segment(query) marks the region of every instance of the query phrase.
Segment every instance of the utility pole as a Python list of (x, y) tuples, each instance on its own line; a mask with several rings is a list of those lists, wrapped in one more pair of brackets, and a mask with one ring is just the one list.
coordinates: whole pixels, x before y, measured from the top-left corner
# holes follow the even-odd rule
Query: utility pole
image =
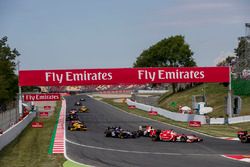
[(232, 97), (231, 82), (231, 64), (229, 67), (229, 83), (228, 90), (227, 105), (227, 114), (230, 119), (232, 116)]
[[(21, 87), (22, 86), (18, 85), (18, 91), (19, 89), (18, 96), (18, 109), (20, 117), (21, 117), (23, 113), (22, 108), (22, 96)], [(18, 77), (19, 75), (20, 66), (20, 62), (18, 59), (17, 63)]]

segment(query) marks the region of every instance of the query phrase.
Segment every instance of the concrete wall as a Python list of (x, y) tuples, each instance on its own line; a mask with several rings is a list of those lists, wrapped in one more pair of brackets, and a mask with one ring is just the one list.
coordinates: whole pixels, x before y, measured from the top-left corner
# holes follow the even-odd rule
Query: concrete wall
[(250, 116), (239, 116), (241, 117), (236, 117), (228, 118), (227, 120), (224, 118), (210, 118), (210, 124), (226, 124), (224, 123), (232, 124), (239, 123), (250, 122)]
[(229, 118), (228, 121), (229, 124), (240, 123), (246, 122), (250, 122), (250, 116), (240, 116), (242, 117), (237, 117)]
[(156, 106), (158, 105), (158, 101), (160, 97), (160, 96), (144, 95), (134, 94), (133, 93), (131, 98), (136, 101), (136, 102), (141, 103), (152, 106)]
[(0, 150), (7, 145), (18, 136), (29, 123), (35, 118), (36, 114), (37, 113), (30, 113), (30, 114), (26, 116), (23, 120), (14, 125), (3, 133), (4, 134), (0, 134)]
[(169, 92), (169, 90), (138, 90), (138, 93), (141, 94), (163, 94)]
[(223, 118), (210, 118), (210, 124), (225, 124), (225, 119)]
[(193, 121), (200, 121), (202, 125), (203, 124), (206, 124), (206, 120), (205, 116), (201, 115), (189, 114), (183, 114), (169, 111), (161, 108), (155, 107), (148, 105), (147, 105), (140, 103), (134, 102), (128, 99), (126, 101), (128, 105), (132, 105), (136, 106), (136, 108), (146, 111), (157, 111), (159, 115), (161, 115), (167, 118), (169, 118), (173, 120), (184, 122)]

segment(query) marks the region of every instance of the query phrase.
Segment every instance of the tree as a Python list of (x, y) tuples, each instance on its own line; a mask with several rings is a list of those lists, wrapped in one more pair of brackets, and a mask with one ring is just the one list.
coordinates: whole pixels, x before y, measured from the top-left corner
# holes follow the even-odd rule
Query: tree
[(7, 102), (13, 101), (15, 99), (17, 91), (18, 91), (18, 79), (15, 73), (16, 65), (15, 61), (16, 57), (20, 55), (18, 51), (14, 48), (15, 49), (11, 49), (7, 43), (7, 39), (8, 39), (5, 35), (0, 41), (0, 86), (0, 104), (4, 104)]
[(234, 51), (236, 55), (236, 60), (235, 71), (237, 75), (237, 77), (241, 77), (242, 71), (245, 70), (250, 69), (250, 57), (249, 59), (250, 51), (250, 42), (249, 42), (247, 37), (241, 37), (240, 36), (239, 41), (237, 48), (234, 49)]
[(234, 49), (234, 51), (236, 55), (236, 57), (240, 59), (244, 59), (245, 58), (245, 54), (246, 50), (247, 47), (246, 47), (248, 43), (246, 38), (240, 38), (239, 40), (238, 47)]
[[(189, 67), (196, 66), (196, 63), (192, 57), (193, 53), (190, 48), (188, 44), (184, 41), (184, 36), (180, 35), (175, 35), (177, 36), (172, 36), (166, 39), (167, 38), (165, 38), (152, 46), (148, 49), (143, 51), (136, 61), (133, 65), (135, 67)], [(176, 84), (172, 84), (173, 90), (173, 92), (176, 92)]]
[(218, 62), (216, 66), (228, 66), (232, 65), (232, 64), (235, 60), (235, 56), (227, 56), (225, 59), (219, 62)]

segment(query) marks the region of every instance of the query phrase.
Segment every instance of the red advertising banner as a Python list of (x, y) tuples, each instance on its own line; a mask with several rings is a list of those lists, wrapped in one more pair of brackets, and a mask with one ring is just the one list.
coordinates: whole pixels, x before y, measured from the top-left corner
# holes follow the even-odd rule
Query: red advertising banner
[(44, 110), (51, 110), (51, 106), (44, 106)]
[(192, 127), (201, 127), (201, 122), (199, 121), (189, 121), (189, 126)]
[(131, 109), (135, 109), (137, 107), (134, 105), (129, 105), (128, 108)]
[(156, 111), (150, 111), (147, 113), (151, 116), (157, 116), (158, 114), (158, 112)]
[(134, 84), (157, 83), (170, 83), (177, 82), (175, 83), (196, 82), (229, 82), (229, 67), (184, 67), (176, 68), (172, 67), (160, 68), (152, 68), (122, 68), (100, 69), (80, 69), (58, 70), (25, 70), (19, 71), (19, 86), (54, 86), (61, 85), (59, 86), (76, 85), (96, 85), (101, 84), (105, 85), (118, 84)]
[(56, 93), (49, 93), (45, 94), (41, 93), (42, 94), (23, 94), (23, 100), (26, 101), (57, 101), (61, 100), (61, 98), (60, 94)]
[(43, 128), (44, 126), (43, 127), (43, 122), (32, 122), (31, 127), (34, 128)]
[(48, 112), (39, 112), (39, 116), (42, 117), (48, 117), (49, 113), (48, 115)]

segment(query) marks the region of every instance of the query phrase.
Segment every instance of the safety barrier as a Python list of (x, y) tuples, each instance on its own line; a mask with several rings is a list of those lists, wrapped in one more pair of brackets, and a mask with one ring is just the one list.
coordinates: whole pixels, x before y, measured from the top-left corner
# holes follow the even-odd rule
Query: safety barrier
[(140, 103), (134, 102), (129, 99), (126, 100), (128, 101), (126, 101), (128, 105), (133, 105), (137, 108), (148, 112), (154, 110), (152, 111), (157, 111), (159, 115), (161, 115), (167, 118), (177, 121), (187, 122), (192, 121), (200, 121), (202, 125), (203, 124), (206, 124), (206, 117), (202, 115), (188, 114), (184, 114), (172, 112), (161, 108), (155, 107), (148, 105), (147, 105)]
[(138, 93), (141, 94), (163, 94), (169, 92), (169, 90), (138, 90)]
[(35, 112), (33, 113), (29, 113), (29, 115), (28, 115), (21, 121), (11, 127), (2, 134), (0, 134), (0, 150), (7, 145), (17, 137), (30, 122), (35, 118), (36, 114)]
[(237, 117), (229, 118), (228, 121), (229, 124), (240, 123), (246, 122), (250, 122), (250, 116), (239, 116), (241, 117)]
[(226, 124), (224, 123), (232, 124), (239, 123), (250, 122), (250, 115), (248, 116), (244, 116), (228, 118), (227, 119), (223, 118), (210, 118), (208, 121), (205, 116), (201, 115), (191, 114), (183, 114), (169, 111), (161, 108), (155, 107), (148, 105), (140, 103), (135, 102), (130, 100), (131, 99), (127, 99), (126, 101), (129, 106), (134, 106), (137, 108), (148, 112), (153, 110), (158, 112), (158, 114), (170, 119), (178, 121), (186, 122), (193, 121), (200, 121), (202, 125), (203, 124), (208, 124), (206, 123), (213, 124)]
[(105, 94), (124, 94), (122, 93), (126, 94), (129, 94), (133, 91), (131, 90), (107, 90), (103, 91), (100, 91), (96, 93)]
[(224, 123), (232, 124), (239, 123), (250, 122), (250, 116), (238, 116), (240, 117), (235, 117), (229, 118), (225, 119), (227, 118), (210, 118), (210, 124), (226, 124)]
[(223, 118), (210, 118), (210, 124), (225, 124), (225, 119)]

